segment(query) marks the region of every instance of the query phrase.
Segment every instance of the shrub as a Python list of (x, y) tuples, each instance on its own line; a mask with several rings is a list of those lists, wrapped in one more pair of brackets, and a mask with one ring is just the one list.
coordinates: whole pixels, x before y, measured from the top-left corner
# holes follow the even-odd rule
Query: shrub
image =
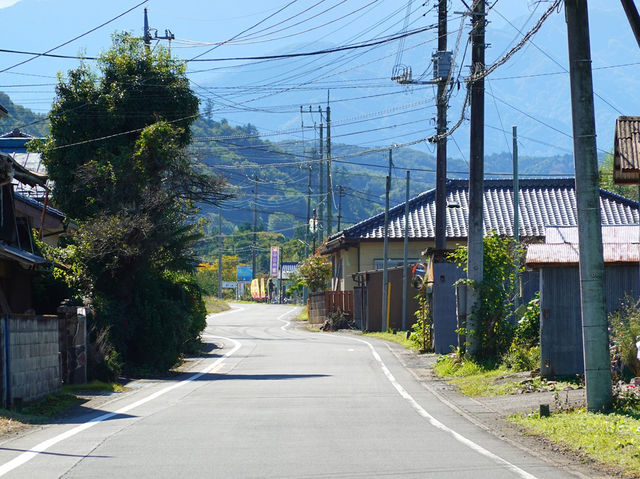
[(418, 300), (419, 308), (415, 311), (414, 315), (417, 319), (415, 323), (412, 325), (411, 332), (408, 339), (413, 342), (419, 350), (432, 350), (432, 326), (433, 322), (430, 312), (429, 304), (424, 287), (415, 298)]
[(538, 345), (540, 341), (540, 293), (538, 292), (534, 298), (528, 303), (523, 313), (516, 326), (512, 345), (524, 348), (530, 348)]
[(620, 309), (610, 314), (608, 318), (609, 323), (612, 361), (614, 368), (614, 375), (622, 379), (640, 376), (640, 362), (637, 357), (638, 351), (636, 346), (637, 338), (640, 337), (640, 306), (637, 300), (627, 295), (622, 302)]
[[(514, 331), (514, 327), (510, 320), (515, 292), (515, 276), (516, 268), (513, 259), (522, 255), (522, 250), (516, 250), (516, 244), (512, 238), (498, 236), (494, 231), (484, 237), (483, 244), (484, 279), (480, 284), (466, 280), (460, 280), (476, 290), (478, 294), (478, 299), (471, 314), (476, 318), (477, 331), (466, 330), (467, 337), (472, 336), (479, 346), (476, 360), (496, 360), (507, 352), (512, 342)], [(468, 254), (466, 247), (460, 245), (449, 257), (453, 262), (466, 271)]]

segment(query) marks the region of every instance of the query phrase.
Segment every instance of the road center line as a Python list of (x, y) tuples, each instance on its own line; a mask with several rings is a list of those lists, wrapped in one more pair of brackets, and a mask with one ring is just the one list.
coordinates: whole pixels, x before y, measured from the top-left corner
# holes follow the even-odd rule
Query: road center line
[(241, 343), (233, 339), (224, 337), (207, 335), (207, 336), (228, 341), (234, 344), (233, 348), (215, 361), (214, 363), (203, 371), (192, 375), (181, 381), (158, 391), (129, 405), (123, 407), (115, 411), (101, 415), (54, 437), (38, 444), (29, 450), (22, 453), (18, 456), (10, 461), (0, 466), (0, 477), (17, 468), (23, 465), (41, 453), (46, 451), (56, 444), (74, 436), (98, 424), (115, 416), (126, 413), (171, 391), (198, 379), (204, 375), (216, 371), (222, 367), (224, 361), (240, 349)]
[(504, 466), (508, 469), (524, 479), (537, 479), (536, 477), (488, 450), (445, 425), (439, 421), (425, 410), (399, 383), (387, 367), (380, 356), (371, 343), (357, 338), (344, 337), (348, 339), (366, 344), (369, 348), (375, 360), (379, 363), (380, 367), (387, 378), (401, 396), (424, 418), (433, 426), (451, 435), (458, 441), (473, 450)]

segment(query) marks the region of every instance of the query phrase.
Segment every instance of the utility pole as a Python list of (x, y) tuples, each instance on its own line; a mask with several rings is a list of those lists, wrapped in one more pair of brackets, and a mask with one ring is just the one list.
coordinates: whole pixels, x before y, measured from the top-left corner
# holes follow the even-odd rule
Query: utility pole
[(254, 193), (253, 216), (253, 233), (252, 256), (252, 266), (253, 270), (252, 277), (254, 280), (257, 276), (256, 262), (257, 244), (257, 188), (258, 183), (257, 179), (257, 175), (254, 175)]
[(317, 222), (317, 213), (315, 207), (313, 210), (313, 223), (314, 227), (313, 244), (313, 250), (315, 253), (316, 247), (316, 242)]
[(631, 27), (637, 42), (640, 47), (640, 16), (636, 7), (633, 0), (621, 0), (622, 4)]
[(609, 410), (611, 403), (611, 381), (607, 323), (604, 288), (604, 270), (599, 192), (593, 92), (587, 0), (565, 0), (569, 54), (573, 133), (579, 244), (579, 262), (585, 379), (587, 391), (587, 407), (589, 411), (599, 412)]
[(143, 39), (148, 53), (150, 50), (151, 35), (150, 33), (148, 19), (148, 12), (146, 7), (144, 10), (144, 26)]
[(320, 220), (318, 229), (319, 233), (319, 239), (318, 244), (322, 243), (323, 233), (323, 227), (322, 227), (324, 216), (324, 211), (323, 207), (324, 199), (324, 143), (323, 134), (322, 111), (321, 105), (318, 108), (321, 120), (319, 127), (319, 160), (320, 164), (319, 171), (319, 184), (318, 209), (317, 213)]
[(341, 232), (341, 224), (342, 214), (341, 216), (342, 208), (342, 199), (344, 195), (344, 187), (340, 185), (338, 187), (338, 193), (339, 199), (338, 206), (337, 227), (337, 232)]
[(472, 312), (478, 298), (477, 287), (483, 280), (484, 273), (483, 262), (483, 213), (484, 191), (484, 79), (482, 75), (485, 68), (485, 0), (476, 0), (472, 13), (472, 60), (470, 85), (471, 91), (470, 136), (469, 210), (468, 227), (468, 252), (467, 275), (468, 279), (476, 284), (468, 289), (466, 313), (469, 345), (467, 350), (472, 357), (476, 356), (480, 351), (479, 337), (473, 333), (478, 331), (480, 325)]
[(152, 29), (156, 32), (153, 37), (151, 35), (151, 30), (149, 26), (147, 7), (144, 10), (143, 40), (148, 54), (150, 51), (150, 44), (152, 39), (159, 40), (167, 40), (170, 42), (175, 39), (175, 35), (169, 30), (165, 29), (165, 36), (158, 36), (156, 29)]
[(306, 226), (305, 243), (306, 241), (305, 254), (306, 258), (309, 254), (308, 250), (310, 238), (310, 230), (311, 208), (311, 204), (312, 182), (312, 176), (313, 168), (311, 163), (308, 167), (309, 171), (308, 179), (307, 198)]
[(330, 113), (329, 98), (327, 98), (326, 118), (327, 126), (326, 150), (327, 166), (327, 237), (332, 236), (332, 204), (333, 200), (331, 170), (331, 124)]
[(405, 211), (404, 243), (403, 260), (403, 284), (402, 317), (402, 330), (406, 332), (407, 326), (407, 306), (408, 284), (408, 250), (409, 228), (409, 211), (410, 189), (410, 170), (406, 170), (406, 188)]
[[(443, 78), (441, 72), (437, 82), (437, 137), (436, 178), (435, 247), (438, 251), (446, 249), (446, 186), (447, 164), (447, 137), (445, 136), (447, 129), (447, 112), (448, 104), (446, 92), (448, 80), (451, 73), (447, 72), (447, 76)], [(448, 0), (440, 0), (438, 10), (438, 54), (442, 55), (446, 54), (447, 48), (447, 4)]]
[(514, 212), (513, 217), (513, 229), (515, 245), (515, 280), (516, 292), (514, 300), (514, 310), (518, 309), (520, 301), (520, 263), (519, 250), (520, 246), (519, 227), (519, 180), (518, 157), (517, 126), (512, 126), (513, 148), (513, 208)]
[(222, 209), (223, 208), (219, 207), (219, 218), (218, 226), (219, 224), (218, 241), (218, 298), (222, 299), (223, 295), (222, 294), (222, 286), (223, 278), (222, 271), (223, 253), (222, 248), (223, 244), (222, 239)]
[(389, 211), (389, 200), (391, 183), (392, 161), (392, 149), (389, 149), (389, 171), (386, 180), (385, 205), (384, 222), (384, 228), (383, 232), (384, 236), (383, 271), (382, 292), (382, 330), (386, 331), (389, 319), (388, 316), (388, 304), (389, 300), (388, 295), (388, 251), (389, 247), (388, 243)]

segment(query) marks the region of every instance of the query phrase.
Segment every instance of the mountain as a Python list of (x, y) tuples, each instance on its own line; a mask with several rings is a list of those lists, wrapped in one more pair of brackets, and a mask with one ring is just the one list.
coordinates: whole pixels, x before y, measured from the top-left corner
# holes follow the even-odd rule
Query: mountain
[[(322, 123), (317, 106), (325, 108), (329, 97), (332, 113), (332, 132), (337, 142), (381, 147), (431, 136), (435, 128), (434, 90), (430, 85), (401, 86), (389, 80), (396, 61), (396, 43), (373, 48), (300, 60), (292, 59), (269, 63), (259, 62), (225, 70), (212, 76), (204, 83), (207, 91), (216, 92), (214, 109), (235, 124), (254, 123), (271, 138), (302, 141), (314, 136), (308, 127)], [(511, 125), (518, 125), (521, 156), (548, 157), (571, 154), (573, 149), (565, 16), (561, 9), (551, 15), (536, 35), (486, 79), (486, 129), (485, 146), (487, 155), (511, 150)], [(620, 24), (621, 6), (610, 2), (590, 2), (591, 38), (598, 146), (601, 154), (612, 150), (615, 120), (618, 116), (640, 114), (640, 98), (637, 94), (637, 69), (640, 64), (640, 53), (627, 22)], [(455, 52), (455, 72), (461, 72), (450, 93), (449, 126), (464, 118), (460, 127), (451, 138), (448, 156), (462, 160), (468, 157), (468, 112), (461, 111), (465, 95), (464, 78), (469, 72), (468, 20), (452, 14), (449, 26), (449, 49)], [(489, 10), (487, 32), (487, 65), (502, 58), (536, 22), (551, 2), (529, 2), (531, 14), (508, 22), (500, 17), (500, 2)], [(412, 68), (414, 78), (429, 79), (435, 32), (428, 31), (407, 39), (400, 63)], [(337, 46), (327, 42), (311, 45), (291, 45), (286, 51), (308, 51)], [(419, 144), (413, 147), (428, 154), (430, 150), (428, 145)], [(458, 44), (459, 25), (465, 26)]]
[(0, 92), (0, 105), (7, 109), (8, 113), (8, 117), (0, 119), (0, 134), (8, 133), (17, 128), (23, 132), (36, 137), (43, 137), (47, 135), (49, 131), (47, 117), (46, 115), (37, 114), (28, 109), (14, 103), (7, 94)]

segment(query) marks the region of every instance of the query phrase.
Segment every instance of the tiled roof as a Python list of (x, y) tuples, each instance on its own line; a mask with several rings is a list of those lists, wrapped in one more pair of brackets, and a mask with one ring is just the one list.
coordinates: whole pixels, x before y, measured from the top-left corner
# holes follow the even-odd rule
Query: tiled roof
[(626, 184), (638, 184), (638, 172), (640, 172), (640, 117), (622, 116), (617, 119), (615, 128), (614, 151), (614, 178), (617, 183)]
[[(31, 206), (37, 209), (42, 210), (44, 204), (30, 196), (15, 192), (15, 200), (22, 202)], [(47, 213), (61, 220), (66, 219), (66, 215), (58, 209), (54, 208), (47, 204)]]
[[(577, 226), (577, 217), (575, 191), (575, 182), (573, 178), (560, 179), (524, 179), (519, 181), (520, 199), (520, 237), (544, 237), (546, 226)], [(501, 235), (513, 236), (513, 180), (501, 180), (485, 179), (484, 184), (484, 232), (495, 231)], [(468, 180), (447, 180), (446, 234), (448, 238), (467, 238), (468, 199)], [(421, 194), (409, 201), (409, 239), (435, 239), (435, 188)], [(636, 202), (604, 190), (600, 190), (600, 205), (603, 225), (621, 225), (638, 223), (638, 206)], [(329, 241), (340, 238), (355, 240), (383, 238), (384, 222), (384, 211), (332, 236)], [(403, 203), (389, 210), (389, 238), (395, 239), (403, 238), (405, 222), (404, 215), (405, 204)]]

